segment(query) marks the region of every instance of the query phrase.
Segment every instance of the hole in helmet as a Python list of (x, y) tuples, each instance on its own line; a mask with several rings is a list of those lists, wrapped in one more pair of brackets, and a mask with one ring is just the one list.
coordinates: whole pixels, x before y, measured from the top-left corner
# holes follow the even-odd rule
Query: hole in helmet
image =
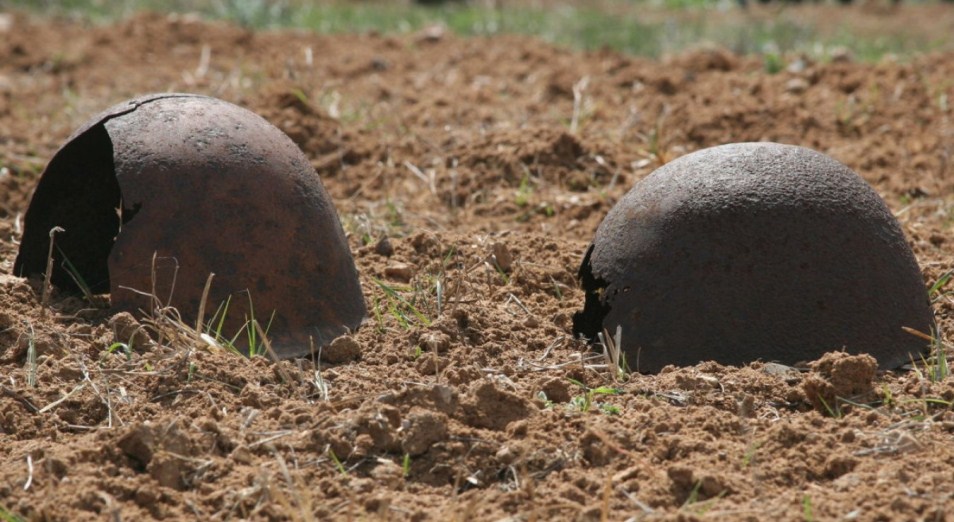
[(120, 229), (120, 218), (126, 223), (135, 212), (120, 211), (122, 202), (120, 187), (115, 174), (112, 141), (103, 124), (98, 124), (79, 135), (62, 148), (51, 160), (35, 191), (24, 221), (25, 225), (19, 254), (14, 265), (14, 273), (22, 277), (45, 274), (50, 243), (50, 231), (57, 226), (65, 230), (55, 234), (51, 282), (63, 291), (80, 294), (83, 285), (94, 294), (109, 293), (108, 257)]
[(585, 293), (584, 310), (574, 313), (573, 320), (573, 335), (577, 338), (581, 336), (591, 341), (597, 338), (597, 334), (603, 331), (603, 321), (610, 310), (610, 306), (604, 292), (609, 284), (601, 278), (593, 274), (590, 259), (595, 245), (591, 245), (587, 251), (577, 276), (581, 281)]

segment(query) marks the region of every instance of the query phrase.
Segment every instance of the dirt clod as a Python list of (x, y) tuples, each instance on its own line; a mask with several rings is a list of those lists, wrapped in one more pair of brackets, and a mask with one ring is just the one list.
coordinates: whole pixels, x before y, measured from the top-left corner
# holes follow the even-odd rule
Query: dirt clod
[(811, 373), (806, 376), (802, 385), (803, 392), (818, 412), (831, 412), (837, 410), (839, 400), (844, 399), (854, 402), (864, 402), (865, 398), (873, 393), (873, 381), (877, 368), (877, 361), (871, 355), (852, 355), (842, 352), (830, 352), (810, 365)]
[(432, 445), (445, 439), (448, 431), (446, 417), (438, 413), (422, 410), (412, 410), (410, 414), (403, 419), (401, 429), (401, 446), (403, 451), (413, 457), (420, 455), (428, 451)]
[(410, 265), (406, 263), (394, 263), (387, 266), (384, 271), (385, 277), (391, 280), (403, 283), (409, 283), (414, 275), (414, 268)]
[(321, 353), (321, 360), (333, 364), (339, 364), (353, 361), (357, 359), (361, 356), (361, 348), (357, 341), (350, 335), (346, 335), (337, 338), (330, 343), (327, 347), (322, 348)]
[(548, 400), (558, 403), (564, 403), (570, 401), (570, 387), (566, 378), (555, 377), (548, 380), (542, 385), (542, 390)]
[(446, 333), (439, 331), (431, 331), (421, 335), (418, 342), (425, 351), (437, 353), (444, 353), (451, 347), (451, 337)]
[(152, 340), (148, 333), (138, 321), (128, 312), (119, 312), (109, 319), (109, 325), (113, 332), (113, 343), (124, 343), (131, 348), (138, 350), (144, 348)]
[(513, 268), (513, 256), (507, 246), (502, 243), (495, 243), (492, 248), (492, 257), (497, 267), (505, 273), (510, 273)]
[(376, 253), (382, 256), (389, 257), (394, 254), (394, 249), (392, 244), (388, 237), (382, 237), (375, 245), (374, 249)]
[(157, 442), (156, 429), (154, 425), (150, 422), (146, 422), (134, 427), (118, 441), (119, 448), (129, 457), (133, 459), (140, 466), (144, 468), (150, 463), (154, 454)]
[(464, 422), (476, 427), (497, 430), (503, 430), (511, 423), (526, 418), (534, 406), (529, 401), (488, 381), (481, 381), (472, 386), (468, 397), (464, 399), (462, 405), (465, 411)]

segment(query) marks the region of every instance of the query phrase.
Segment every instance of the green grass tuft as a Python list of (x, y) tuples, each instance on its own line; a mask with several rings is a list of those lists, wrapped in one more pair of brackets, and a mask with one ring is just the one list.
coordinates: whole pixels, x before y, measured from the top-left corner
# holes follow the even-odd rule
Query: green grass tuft
[[(579, 381), (571, 378), (567, 378), (571, 383), (579, 387), (583, 390), (582, 394), (572, 397), (569, 404), (570, 408), (584, 413), (589, 411), (595, 402), (595, 398), (599, 396), (621, 395), (622, 389), (605, 386), (591, 388)], [(610, 415), (617, 415), (621, 413), (620, 408), (609, 403), (604, 402), (596, 403), (599, 410), (604, 413)]]
[[(245, 316), (242, 326), (230, 338), (224, 330), (225, 322), (229, 312), (231, 303), (231, 295), (217, 307), (216, 311), (205, 324), (201, 334), (208, 344), (220, 347), (234, 354), (252, 358), (258, 356), (267, 357), (268, 346), (266, 337), (275, 318), (275, 311), (272, 312), (266, 326), (262, 328), (261, 323), (256, 317), (251, 295), (249, 295), (249, 314)], [(240, 348), (239, 339), (242, 339), (247, 345), (247, 351)]]
[(929, 289), (928, 294), (933, 304), (945, 296), (951, 294), (951, 291), (942, 291), (954, 277), (954, 269), (941, 275)]
[(22, 517), (2, 506), (0, 506), (0, 522), (25, 522), (25, 519)]
[[(411, 291), (411, 289), (389, 285), (380, 280), (373, 278), (374, 282), (385, 293), (385, 300), (388, 311), (395, 319), (402, 328), (406, 330), (410, 328), (415, 319), (423, 326), (431, 326), (431, 320), (418, 309), (414, 302), (407, 299), (398, 292)], [(377, 310), (379, 302), (376, 299), (375, 314), (380, 321), (381, 314)]]

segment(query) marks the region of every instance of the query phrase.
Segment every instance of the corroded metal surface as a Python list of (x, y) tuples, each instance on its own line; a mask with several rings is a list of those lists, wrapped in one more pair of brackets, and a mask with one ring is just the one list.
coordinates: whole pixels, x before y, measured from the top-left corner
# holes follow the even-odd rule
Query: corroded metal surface
[[(44, 271), (50, 226), (59, 225), (67, 230), (55, 240), (59, 246), (55, 282), (69, 289), (72, 278), (61, 268), (64, 256), (75, 266), (88, 265), (95, 269), (80, 272), (94, 290), (110, 290), (112, 307), (117, 311), (150, 310), (150, 300), (141, 293), (155, 293), (163, 302), (175, 306), (188, 321), (196, 316), (208, 274), (215, 273), (206, 310), (210, 316), (218, 305), (230, 299), (226, 331), (235, 332), (252, 314), (264, 327), (271, 321), (269, 337), (281, 358), (308, 354), (310, 336), (317, 347), (358, 326), (367, 314), (351, 253), (331, 200), (304, 155), (286, 135), (257, 115), (221, 100), (195, 95), (169, 94), (144, 97), (112, 107), (78, 131), (51, 161), (38, 186), (26, 218), (23, 240), (14, 271), (25, 276)], [(82, 247), (82, 238), (97, 235), (96, 248)], [(109, 179), (118, 180), (118, 190), (109, 191)], [(100, 216), (95, 219), (83, 218), (84, 212)]]
[(574, 332), (592, 339), (602, 327), (611, 332), (622, 326), (622, 344), (631, 368), (653, 373), (668, 364), (688, 365), (711, 359), (726, 364), (743, 364), (760, 359), (791, 364), (816, 358), (827, 351), (843, 349), (853, 353), (865, 352), (877, 357), (881, 368), (893, 368), (920, 357), (926, 342), (902, 330), (903, 326), (929, 333), (934, 323), (920, 271), (900, 227), (876, 192), (847, 167), (820, 153), (803, 148), (771, 143), (742, 143), (710, 148), (682, 157), (660, 168), (639, 183), (606, 215), (579, 271), (586, 294), (585, 308), (574, 317)]

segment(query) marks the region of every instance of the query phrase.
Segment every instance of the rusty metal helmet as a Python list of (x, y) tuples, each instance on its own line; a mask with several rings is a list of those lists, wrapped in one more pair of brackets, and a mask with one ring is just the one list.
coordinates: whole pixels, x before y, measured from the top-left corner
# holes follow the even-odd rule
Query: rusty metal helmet
[(109, 292), (113, 311), (151, 311), (149, 293), (178, 309), (184, 318), (195, 320), (210, 272), (215, 274), (206, 305), (210, 316), (217, 306), (228, 302), (226, 328), (237, 329), (250, 317), (269, 327), (271, 346), (280, 357), (302, 356), (310, 351), (310, 337), (318, 347), (359, 326), (367, 314), (353, 259), (333, 204), (303, 152), (282, 132), (252, 112), (221, 100), (192, 94), (154, 94), (113, 106), (80, 128), (54, 156), (41, 176), (25, 218), (24, 231), (14, 271), (22, 277), (45, 273), (52, 228), (62, 227), (54, 241), (52, 281), (61, 289), (79, 291), (82, 286), (95, 293)]
[(897, 221), (877, 193), (858, 175), (830, 157), (805, 148), (771, 143), (739, 143), (710, 148), (686, 155), (654, 171), (620, 200), (602, 222), (579, 270), (586, 298), (583, 310), (574, 315), (574, 333), (591, 339), (605, 329), (612, 337), (621, 327), (623, 351), (631, 368), (653, 373), (668, 365), (690, 365), (710, 359), (725, 364), (745, 364), (759, 359), (790, 364), (812, 360), (831, 350), (873, 354), (882, 368), (893, 368), (920, 357), (926, 343), (902, 329), (906, 326), (929, 334), (934, 320), (918, 264)]

